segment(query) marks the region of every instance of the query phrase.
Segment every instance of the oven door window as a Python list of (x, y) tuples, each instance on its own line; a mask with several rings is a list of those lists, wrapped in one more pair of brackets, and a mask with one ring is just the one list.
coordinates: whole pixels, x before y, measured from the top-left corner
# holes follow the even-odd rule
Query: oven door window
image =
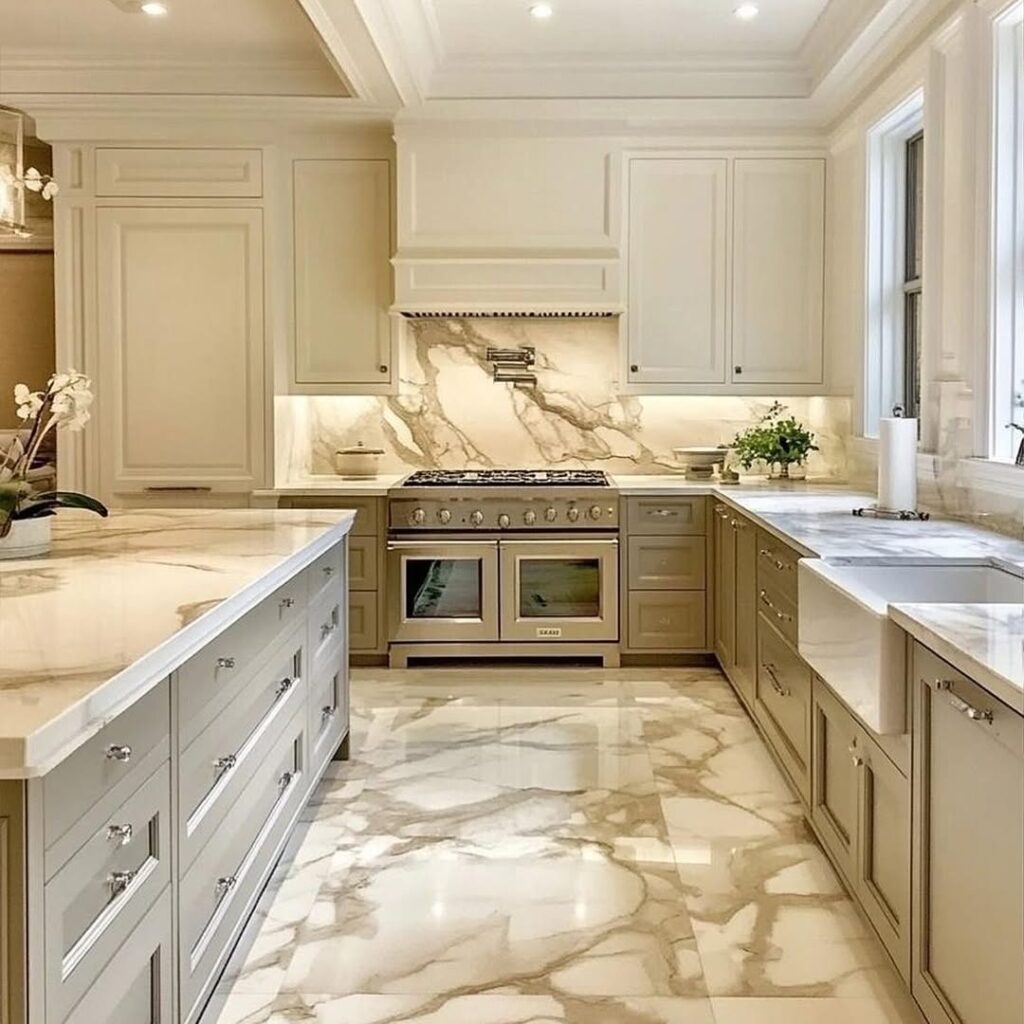
[(518, 618), (523, 619), (599, 619), (602, 611), (602, 566), (600, 557), (588, 558), (521, 558), (518, 562), (518, 591), (519, 601)]
[(404, 563), (405, 581), (405, 601), (404, 616), (406, 620), (456, 619), (482, 619), (484, 610), (482, 565), (479, 559), (443, 558), (407, 558)]

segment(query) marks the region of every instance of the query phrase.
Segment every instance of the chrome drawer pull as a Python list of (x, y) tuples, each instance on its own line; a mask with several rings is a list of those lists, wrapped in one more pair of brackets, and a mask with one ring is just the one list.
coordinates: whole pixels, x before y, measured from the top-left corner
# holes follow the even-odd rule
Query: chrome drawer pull
[(291, 689), (295, 681), (292, 677), (283, 678), (275, 689), (275, 698), (279, 698), (283, 696)]
[(675, 516), (679, 514), (679, 510), (669, 509), (654, 509), (649, 511), (650, 515), (663, 518)]
[(772, 563), (777, 570), (782, 571), (791, 568), (789, 564), (778, 559), (773, 551), (763, 548), (758, 551), (760, 557)]
[(321, 640), (324, 640), (330, 636), (334, 631), (337, 625), (337, 622), (332, 622), (321, 625)]
[(333, 566), (328, 565), (323, 567), (323, 572), (325, 576), (329, 577), (333, 575), (335, 570)]
[(759, 593), (762, 602), (775, 616), (780, 621), (792, 622), (792, 616), (783, 612), (775, 606), (768, 596), (766, 591), (762, 589)]
[(858, 755), (854, 754), (852, 757), (852, 764), (856, 767), (861, 767), (864, 763), (863, 758)]
[(110, 760), (114, 760), (122, 763), (126, 763), (130, 761), (132, 754), (132, 749), (130, 745), (124, 744), (112, 744), (107, 747), (105, 754), (106, 758)]
[(949, 703), (958, 712), (965, 715), (971, 720), (991, 724), (994, 720), (992, 711), (978, 708), (972, 705), (958, 696), (953, 691), (953, 682), (948, 680), (937, 680), (936, 685), (940, 691), (946, 691), (949, 695)]
[(237, 883), (237, 878), (234, 876), (226, 876), (217, 879), (215, 886), (215, 894), (219, 900), (223, 898)]
[(278, 780), (278, 784), (279, 790), (284, 791), (291, 783), (294, 777), (292, 772), (286, 770)]
[(327, 721), (333, 718), (337, 711), (337, 706), (323, 706), (321, 713), (323, 721)]
[(790, 697), (790, 691), (781, 684), (776, 673), (777, 670), (771, 665), (767, 663), (762, 664), (770, 678), (770, 682), (773, 690), (782, 698)]
[(125, 846), (130, 843), (133, 835), (133, 826), (129, 823), (124, 824), (116, 824), (108, 826), (106, 834), (108, 840), (112, 841), (116, 841), (118, 845)]
[(280, 607), (283, 609), (288, 609), (292, 608), (295, 604), (295, 599), (290, 597), (284, 597), (280, 602)]
[(237, 763), (237, 757), (233, 754), (229, 754), (224, 756), (216, 758), (212, 763), (214, 769), (218, 772), (223, 772), (235, 767)]
[(111, 873), (107, 880), (107, 884), (111, 892), (111, 898), (115, 898), (124, 892), (135, 878), (136, 873), (133, 869), (128, 871), (118, 871)]
[(230, 669), (234, 669), (236, 665), (236, 659), (233, 657), (221, 657), (217, 659), (216, 666), (217, 668)]

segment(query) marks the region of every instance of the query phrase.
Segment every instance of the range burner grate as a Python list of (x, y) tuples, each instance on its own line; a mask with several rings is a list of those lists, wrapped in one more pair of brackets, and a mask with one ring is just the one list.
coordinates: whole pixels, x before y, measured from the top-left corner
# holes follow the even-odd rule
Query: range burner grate
[(605, 487), (609, 484), (605, 473), (597, 470), (425, 470), (415, 472), (403, 482), (404, 487), (533, 486), (542, 487), (553, 486)]

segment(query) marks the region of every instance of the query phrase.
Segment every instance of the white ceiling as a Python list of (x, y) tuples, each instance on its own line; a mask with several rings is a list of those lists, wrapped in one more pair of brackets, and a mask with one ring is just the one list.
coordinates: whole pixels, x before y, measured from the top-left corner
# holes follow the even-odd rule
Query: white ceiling
[(109, 0), (0, 0), (0, 90), (17, 78), (18, 92), (24, 88), (19, 77), (34, 68), (47, 69), (46, 87), (28, 91), (246, 92), (343, 96), (346, 88), (321, 49), (319, 38), (296, 0), (166, 0), (170, 14), (159, 18), (122, 11)]
[(750, 58), (795, 56), (829, 0), (759, 0), (760, 16), (750, 21), (740, 21), (733, 13), (739, 0), (551, 0), (554, 16), (542, 22), (529, 16), (530, 0), (422, 0), (436, 29), (438, 45), (444, 59), (485, 60), (494, 56), (517, 57), (527, 63), (559, 56), (620, 62), (651, 59), (677, 59), (684, 56)]

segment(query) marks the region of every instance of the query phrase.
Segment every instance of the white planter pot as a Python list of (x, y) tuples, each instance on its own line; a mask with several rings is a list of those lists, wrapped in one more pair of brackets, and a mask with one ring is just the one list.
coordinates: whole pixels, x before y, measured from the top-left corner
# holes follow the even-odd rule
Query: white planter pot
[(0, 560), (6, 560), (26, 558), (42, 555), (50, 551), (52, 543), (52, 516), (45, 516), (39, 518), (19, 520), (14, 521), (11, 529), (7, 536), (0, 539)]

